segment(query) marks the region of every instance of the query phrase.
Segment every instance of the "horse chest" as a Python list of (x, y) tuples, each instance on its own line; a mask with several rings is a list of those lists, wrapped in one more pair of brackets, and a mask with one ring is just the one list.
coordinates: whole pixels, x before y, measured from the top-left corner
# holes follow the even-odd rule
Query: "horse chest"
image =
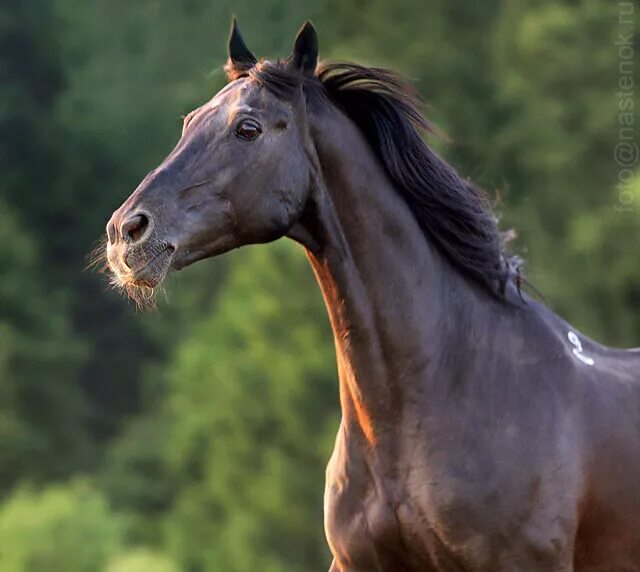
[(400, 498), (401, 490), (397, 483), (384, 476), (382, 468), (377, 466), (377, 461), (364, 457), (341, 433), (328, 466), (325, 493), (325, 531), (339, 571), (360, 570), (384, 571), (389, 570), (431, 570), (411, 547), (406, 546), (402, 531), (405, 527), (418, 524), (414, 520), (415, 514), (404, 505)]
[(513, 498), (513, 510), (504, 511), (499, 501), (504, 494), (486, 484), (472, 484), (449, 477), (441, 465), (430, 470), (402, 472), (403, 477), (394, 479), (386, 476), (382, 466), (361, 452), (360, 446), (350, 443), (341, 430), (328, 466), (325, 493), (325, 530), (335, 561), (332, 571), (351, 572), (358, 570), (385, 571), (446, 571), (469, 570), (493, 571), (505, 569), (504, 562), (522, 562), (522, 569), (538, 570), (563, 560), (571, 535), (562, 530), (562, 520), (557, 522), (533, 508), (542, 499), (534, 498), (537, 487), (525, 492), (530, 501)]
[(375, 559), (375, 547), (379, 537), (390, 533), (394, 527), (394, 516), (387, 499), (363, 459), (348, 453), (345, 443), (336, 443), (336, 448), (327, 468), (327, 477), (325, 491), (325, 529), (330, 546), (335, 557), (345, 567), (346, 563), (371, 566)]

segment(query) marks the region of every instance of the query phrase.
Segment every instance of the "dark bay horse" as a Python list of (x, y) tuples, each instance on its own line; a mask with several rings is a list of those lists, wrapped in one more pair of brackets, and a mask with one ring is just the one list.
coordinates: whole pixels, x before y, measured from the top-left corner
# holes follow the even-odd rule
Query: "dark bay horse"
[(591, 341), (541, 304), (520, 293), (517, 261), (506, 254), (492, 213), (483, 195), (425, 145), (419, 131), (426, 126), (410, 88), (393, 72), (351, 64), (317, 64), (317, 35), (308, 22), (298, 34), (291, 57), (283, 61), (256, 61), (233, 23), (227, 67), (230, 83), (211, 100), (187, 115), (178, 145), (113, 215), (107, 227), (107, 256), (116, 281), (134, 296), (143, 296), (161, 283), (168, 272), (244, 245), (289, 237), (303, 244), (325, 299), (335, 337), (343, 417), (327, 472), (324, 527), (334, 558), (331, 571), (640, 571), (640, 352), (609, 349)]

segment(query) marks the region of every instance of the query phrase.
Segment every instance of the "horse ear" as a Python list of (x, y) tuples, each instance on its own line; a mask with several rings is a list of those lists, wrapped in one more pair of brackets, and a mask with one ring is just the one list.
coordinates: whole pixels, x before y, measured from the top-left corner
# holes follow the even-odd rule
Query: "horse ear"
[(295, 40), (291, 62), (293, 66), (306, 75), (314, 75), (318, 59), (318, 40), (317, 33), (311, 22), (307, 20), (298, 33)]
[(237, 20), (234, 15), (232, 19), (231, 29), (228, 42), (228, 60), (225, 69), (230, 80), (235, 79), (245, 72), (252, 68), (258, 61), (246, 45), (238, 29)]

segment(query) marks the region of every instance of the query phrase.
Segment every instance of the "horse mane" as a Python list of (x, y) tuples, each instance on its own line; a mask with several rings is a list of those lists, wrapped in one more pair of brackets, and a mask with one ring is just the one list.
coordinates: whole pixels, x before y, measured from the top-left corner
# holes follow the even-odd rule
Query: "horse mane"
[(262, 61), (247, 73), (280, 96), (290, 97), (302, 80), (305, 91), (320, 93), (345, 113), (359, 128), (384, 166), (389, 177), (410, 208), (423, 232), (455, 268), (484, 287), (498, 299), (506, 299), (507, 288), (511, 282), (520, 291), (521, 259), (507, 253), (489, 200), (481, 190), (461, 176), (426, 144), (420, 132), (432, 133), (433, 129), (420, 111), (421, 101), (416, 92), (404, 78), (390, 70), (344, 62), (319, 64), (315, 78), (304, 79), (283, 62)]

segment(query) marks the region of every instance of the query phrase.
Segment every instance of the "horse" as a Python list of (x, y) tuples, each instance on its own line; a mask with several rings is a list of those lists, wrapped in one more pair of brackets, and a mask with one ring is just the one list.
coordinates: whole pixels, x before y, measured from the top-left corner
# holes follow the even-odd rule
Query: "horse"
[(431, 126), (421, 115), (419, 97), (405, 79), (390, 70), (349, 63), (318, 63), (318, 34), (308, 21), (300, 30), (287, 60), (257, 60), (245, 43), (234, 19), (228, 45), (227, 86), (185, 117), (181, 139), (163, 162), (150, 172), (108, 221), (106, 255), (115, 283), (139, 300), (148, 300), (168, 273), (239, 247), (289, 237), (304, 247), (325, 301), (335, 339), (342, 418), (326, 473), (324, 529), (333, 558), (331, 572), (396, 571), (640, 571), (640, 350), (610, 349), (590, 340), (521, 288), (519, 261), (508, 253), (487, 196), (435, 153), (422, 136)]

